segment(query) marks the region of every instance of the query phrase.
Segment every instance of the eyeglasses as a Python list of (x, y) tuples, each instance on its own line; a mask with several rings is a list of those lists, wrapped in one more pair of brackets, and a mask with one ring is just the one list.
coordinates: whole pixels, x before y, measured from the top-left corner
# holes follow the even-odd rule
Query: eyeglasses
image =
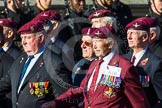
[(87, 41), (82, 41), (82, 45), (83, 44), (86, 46), (91, 47), (92, 45), (92, 43)]

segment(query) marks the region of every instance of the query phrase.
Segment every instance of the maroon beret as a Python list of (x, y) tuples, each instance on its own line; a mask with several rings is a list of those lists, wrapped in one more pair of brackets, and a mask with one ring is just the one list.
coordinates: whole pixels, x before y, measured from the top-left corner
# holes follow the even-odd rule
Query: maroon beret
[(90, 20), (94, 18), (97, 18), (107, 16), (113, 16), (110, 10), (106, 10), (102, 9), (104, 10), (98, 10), (94, 11), (91, 15), (90, 13), (89, 20)]
[(115, 35), (116, 32), (115, 31), (112, 27), (107, 26), (103, 26), (105, 27), (95, 28), (96, 29), (92, 32), (91, 36), (92, 38), (96, 37), (101, 38), (106, 38), (111, 34)]
[(48, 17), (49, 16), (41, 16), (39, 15), (35, 17), (31, 20), (34, 21), (38, 21), (44, 24), (50, 21)]
[(125, 29), (128, 30), (129, 29), (140, 30), (149, 31), (150, 27), (148, 24), (144, 19), (139, 18), (137, 19), (136, 19), (126, 25)]
[(147, 24), (151, 27), (156, 27), (158, 24), (156, 19), (154, 18), (146, 17), (142, 17), (136, 20), (139, 20), (140, 19), (146, 22), (147, 23), (149, 23)]
[(13, 20), (6, 18), (2, 19), (0, 19), (0, 26), (4, 26), (12, 28), (17, 28), (17, 25)]
[(83, 35), (89, 35), (89, 36), (93, 33), (96, 28), (95, 28), (85, 27), (87, 28), (83, 28), (81, 32), (82, 32)]
[(32, 33), (36, 33), (40, 31), (44, 30), (44, 26), (41, 22), (33, 20), (29, 22), (22, 26), (18, 31), (19, 34), (25, 34)]
[(44, 11), (40, 13), (35, 17), (39, 17), (37, 18), (41, 17), (45, 17), (49, 20), (61, 21), (61, 17), (59, 13), (53, 10), (47, 10), (49, 11)]

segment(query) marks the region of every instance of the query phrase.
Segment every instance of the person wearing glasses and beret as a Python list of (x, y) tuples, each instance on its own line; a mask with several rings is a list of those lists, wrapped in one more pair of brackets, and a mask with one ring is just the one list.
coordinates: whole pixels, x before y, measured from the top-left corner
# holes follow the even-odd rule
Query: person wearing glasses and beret
[(52, 101), (43, 104), (41, 108), (61, 108), (68, 107), (78, 102), (81, 97), (84, 99), (84, 108), (150, 108), (150, 106), (146, 97), (143, 89), (139, 82), (138, 78), (138, 74), (136, 68), (127, 60), (115, 52), (115, 36), (112, 28), (110, 27), (99, 27), (101, 28), (96, 28), (92, 34), (93, 47), (95, 54), (95, 55), (100, 58), (92, 62), (79, 88), (72, 88), (58, 97)]
[(88, 71), (89, 66), (93, 60), (95, 60), (96, 57), (95, 56), (92, 43), (92, 39), (90, 35), (91, 35), (94, 30), (94, 28), (83, 28), (82, 31), (82, 42), (81, 46), (83, 59), (82, 59), (76, 63), (74, 67), (72, 72), (73, 86), (79, 87), (81, 82), (85, 76), (86, 74), (87, 69)]

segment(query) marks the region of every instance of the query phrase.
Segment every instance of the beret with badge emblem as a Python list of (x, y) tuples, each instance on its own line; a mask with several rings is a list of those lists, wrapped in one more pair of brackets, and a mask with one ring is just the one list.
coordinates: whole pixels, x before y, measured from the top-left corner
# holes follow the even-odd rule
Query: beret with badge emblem
[(17, 28), (17, 24), (12, 20), (8, 18), (2, 18), (4, 19), (0, 19), (0, 26), (3, 26), (13, 28)]
[(34, 18), (33, 19), (33, 20), (38, 21), (40, 21), (44, 26), (45, 31), (48, 33), (53, 29), (53, 22), (56, 21), (61, 21), (61, 17), (59, 13), (53, 10), (47, 10), (49, 11), (44, 11), (40, 13)]
[(110, 10), (106, 10), (102, 9), (104, 10), (97, 10), (90, 14), (89, 19), (90, 20), (94, 18), (105, 17), (103, 16), (108, 16), (112, 17), (113, 16)]
[(49, 11), (44, 11), (38, 14), (34, 19), (38, 19), (42, 17), (44, 17), (45, 20), (45, 18), (52, 21), (61, 21), (61, 17), (59, 13), (53, 10), (47, 10)]
[(146, 24), (147, 22), (149, 26), (152, 27), (156, 27), (158, 24), (157, 19), (148, 17), (142, 17), (136, 20), (139, 20), (140, 19), (146, 22)]
[(116, 33), (115, 30), (111, 27), (107, 26), (103, 26), (105, 27), (95, 28), (96, 29), (92, 32), (91, 37), (94, 38), (107, 38), (108, 36), (112, 36), (113, 34), (113, 37)]
[(44, 30), (44, 27), (42, 23), (38, 21), (33, 20), (29, 22), (22, 26), (18, 31), (19, 34), (25, 34), (36, 33), (41, 31)]
[(125, 29), (127, 30), (130, 29), (137, 30), (141, 30), (148, 31), (149, 33), (150, 27), (146, 21), (144, 20), (146, 19), (137, 18), (139, 19), (136, 19), (126, 25)]
[(85, 37), (85, 35), (89, 36), (93, 33), (96, 28), (85, 27), (87, 28), (83, 28), (81, 32), (83, 36), (84, 35)]

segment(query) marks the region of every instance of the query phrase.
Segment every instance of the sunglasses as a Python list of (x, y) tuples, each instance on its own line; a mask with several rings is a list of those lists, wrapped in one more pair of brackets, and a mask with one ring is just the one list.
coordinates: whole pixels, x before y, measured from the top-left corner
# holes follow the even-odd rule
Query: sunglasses
[(92, 43), (87, 41), (82, 41), (82, 45), (83, 44), (86, 46), (91, 47), (92, 45)]

